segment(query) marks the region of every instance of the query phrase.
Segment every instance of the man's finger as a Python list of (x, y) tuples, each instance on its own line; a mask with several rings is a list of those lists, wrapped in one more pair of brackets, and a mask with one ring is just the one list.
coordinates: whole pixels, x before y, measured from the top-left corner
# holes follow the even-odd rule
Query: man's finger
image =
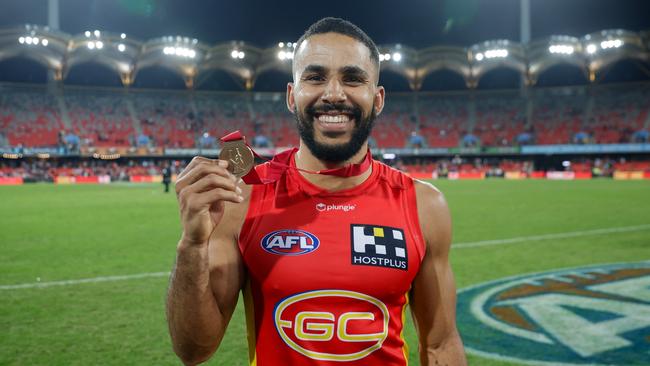
[(208, 174), (215, 174), (234, 181), (234, 176), (225, 168), (223, 163), (219, 163), (216, 165), (213, 163), (206, 163), (204, 164), (198, 163), (193, 169), (187, 172), (184, 176), (177, 178), (176, 185), (176, 191), (178, 192), (184, 188), (194, 183), (200, 179), (204, 176)]
[(201, 156), (195, 156), (180, 174), (179, 174), (177, 179), (179, 179), (187, 174), (198, 165), (208, 163), (206, 164), (214, 165), (218, 165), (219, 160), (217, 159), (212, 159)]
[(199, 193), (195, 196), (196, 203), (202, 206), (211, 204), (218, 201), (226, 201), (234, 203), (239, 203), (243, 201), (243, 197), (236, 192), (235, 191), (225, 190), (221, 188), (214, 188), (216, 189), (209, 190), (205, 192)]
[(219, 188), (227, 190), (236, 192), (240, 191), (233, 180), (225, 177), (221, 175), (211, 173), (204, 176), (197, 181), (186, 187), (187, 192), (200, 193), (216, 188)]

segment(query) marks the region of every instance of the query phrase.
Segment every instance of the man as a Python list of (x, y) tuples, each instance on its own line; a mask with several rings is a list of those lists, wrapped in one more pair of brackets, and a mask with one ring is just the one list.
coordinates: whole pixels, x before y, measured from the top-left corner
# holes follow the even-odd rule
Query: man
[[(228, 162), (196, 157), (179, 176), (176, 185), (183, 229), (168, 295), (168, 320), (175, 353), (189, 366), (206, 360), (217, 350), (237, 302), (239, 290), (244, 292), (251, 365), (406, 365), (408, 352), (402, 337), (405, 308), (409, 303), (419, 337), (419, 352), (421, 365), (466, 365), (463, 348), (455, 323), (455, 288), (448, 257), (451, 238), (450, 214), (442, 194), (429, 184), (418, 182), (368, 157), (367, 142), (375, 118), (384, 106), (384, 87), (378, 86), (379, 64), (377, 47), (364, 32), (347, 21), (328, 17), (312, 25), (297, 43), (293, 65), (293, 82), (287, 85), (287, 106), (295, 116), (301, 140), (299, 149), (285, 153), (275, 163), (258, 166), (258, 174), (269, 177), (280, 168), (281, 174), (268, 184), (242, 185), (227, 170)], [(282, 171), (282, 162), (290, 166)]]
[(171, 182), (172, 171), (171, 164), (167, 163), (165, 163), (165, 165), (163, 169), (162, 170), (162, 182), (164, 186), (164, 192), (167, 193), (169, 192), (169, 186)]

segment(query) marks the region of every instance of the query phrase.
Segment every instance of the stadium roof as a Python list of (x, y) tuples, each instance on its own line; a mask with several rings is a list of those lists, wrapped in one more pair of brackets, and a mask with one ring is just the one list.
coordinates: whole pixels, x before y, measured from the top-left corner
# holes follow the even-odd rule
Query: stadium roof
[[(420, 87), (427, 76), (444, 69), (463, 76), (459, 82), (471, 87), (491, 81), (483, 76), (493, 70), (509, 69), (518, 71), (528, 83), (533, 84), (544, 74), (543, 84), (553, 72), (545, 74), (548, 69), (560, 64), (572, 65), (584, 74), (584, 80), (597, 79), (602, 71), (621, 60), (632, 60), (647, 75), (647, 68), (650, 27), (650, 2), (643, 0), (483, 0), (418, 0), (398, 4), (390, 0), (335, 0), (305, 4), (296, 0), (273, 2), (258, 0), (242, 0), (237, 2), (132, 0), (103, 1), (95, 0), (48, 0), (59, 4), (58, 21), (54, 23), (44, 0), (23, 0), (4, 4), (0, 17), (0, 38), (13, 31), (12, 37), (32, 37), (21, 24), (49, 24), (62, 32), (40, 28), (36, 32), (47, 32), (48, 48), (66, 47), (64, 58), (57, 57), (63, 50), (26, 52), (17, 46), (15, 39), (6, 38), (0, 58), (10, 61), (0, 64), (0, 76), (34, 72), (32, 65), (11, 61), (26, 55), (58, 73), (57, 78), (76, 84), (81, 77), (109, 75), (117, 83), (119, 74), (123, 84), (130, 85), (138, 78), (138, 86), (154, 72), (163, 79), (181, 75), (186, 85), (202, 85), (211, 74), (235, 76), (242, 86), (264, 85), (269, 75), (287, 77), (287, 61), (278, 59), (279, 51), (290, 52), (286, 45), (297, 39), (307, 26), (323, 16), (339, 16), (350, 20), (362, 27), (392, 58), (383, 63), (383, 69), (403, 76), (395, 79), (416, 89)], [(530, 31), (533, 42), (521, 46), (520, 1), (530, 1)], [(620, 38), (623, 43), (605, 43), (608, 47), (591, 54), (587, 34), (606, 42)], [(89, 73), (88, 64), (100, 64), (112, 70), (113, 74), (96, 69)], [(621, 36), (612, 32), (600, 33), (601, 29), (625, 30)], [(396, 63), (392, 57), (395, 52), (405, 56)]]
[[(188, 88), (193, 88), (195, 79), (201, 74), (217, 68), (237, 77), (247, 89), (251, 89), (259, 75), (270, 70), (289, 73), (295, 44), (291, 42), (279, 42), (277, 46), (262, 49), (241, 41), (236, 41), (210, 45), (197, 39), (183, 36), (166, 36), (144, 41), (131, 38), (124, 33), (117, 34), (101, 30), (88, 30), (81, 34), (71, 35), (42, 26), (26, 25), (22, 27), (0, 29), (0, 60), (18, 56), (29, 58), (54, 71), (56, 80), (65, 80), (69, 70), (78, 64), (91, 61), (104, 65), (118, 75), (125, 86), (131, 85), (140, 70), (153, 66), (162, 66), (182, 76)], [(476, 87), (484, 74), (496, 68), (503, 67), (514, 69), (522, 75), (527, 83), (534, 84), (541, 73), (556, 64), (563, 63), (573, 64), (583, 70), (590, 81), (595, 81), (599, 71), (622, 59), (631, 59), (646, 63), (650, 62), (649, 32), (639, 33), (619, 29), (596, 32), (579, 38), (563, 35), (557, 35), (523, 44), (509, 40), (490, 40), (467, 47), (436, 46), (422, 49), (416, 49), (396, 44), (379, 46), (382, 70), (391, 70), (403, 76), (412, 89), (419, 89), (428, 74), (443, 69), (448, 69), (461, 75), (470, 89)]]

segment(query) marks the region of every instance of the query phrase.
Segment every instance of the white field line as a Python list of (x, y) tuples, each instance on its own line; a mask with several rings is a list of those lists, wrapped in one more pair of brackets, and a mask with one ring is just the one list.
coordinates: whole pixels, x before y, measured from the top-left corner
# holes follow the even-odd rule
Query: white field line
[(453, 244), (451, 248), (460, 249), (507, 244), (556, 239), (562, 239), (578, 237), (608, 234), (617, 233), (650, 230), (650, 224), (646, 224), (644, 225), (622, 227), (615, 227), (582, 231), (547, 234), (532, 236), (527, 236), (504, 239), (489, 240), (472, 242), (458, 243)]
[[(562, 239), (576, 237), (638, 231), (650, 230), (650, 224), (624, 227), (616, 227), (582, 231), (569, 232), (519, 237), (504, 239), (490, 240), (460, 243), (453, 244), (452, 248), (457, 249), (473, 248), (478, 247), (498, 245), (555, 239)], [(151, 273), (145, 273), (128, 275), (106, 276), (82, 279), (57, 281), (28, 283), (9, 285), (0, 285), (0, 290), (8, 290), (34, 288), (42, 288), (90, 283), (121, 281), (146, 278), (165, 277), (169, 276), (171, 272), (153, 272)]]
[(0, 285), (0, 290), (26, 289), (27, 288), (44, 288), (56, 286), (62, 286), (89, 283), (107, 282), (122, 281), (136, 279), (162, 277), (166, 277), (170, 275), (170, 272), (154, 272), (152, 273), (145, 273), (128, 275), (108, 276), (81, 279), (44, 282), (27, 283), (12, 285)]

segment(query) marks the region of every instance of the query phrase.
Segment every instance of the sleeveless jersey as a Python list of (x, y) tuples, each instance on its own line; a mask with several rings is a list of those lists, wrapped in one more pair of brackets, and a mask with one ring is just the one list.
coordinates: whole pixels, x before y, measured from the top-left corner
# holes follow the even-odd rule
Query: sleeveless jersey
[[(326, 191), (310, 183), (297, 170), (289, 169), (274, 183), (253, 186), (247, 215), (240, 234), (239, 246), (247, 271), (248, 278), (244, 293), (248, 333), (250, 364), (260, 366), (295, 365), (408, 365), (408, 351), (402, 334), (409, 289), (422, 261), (425, 248), (418, 220), (414, 184), (410, 177), (373, 159), (371, 176), (355, 188), (334, 192)], [(265, 164), (255, 167), (263, 175)], [(296, 166), (292, 155), (291, 165)]]

